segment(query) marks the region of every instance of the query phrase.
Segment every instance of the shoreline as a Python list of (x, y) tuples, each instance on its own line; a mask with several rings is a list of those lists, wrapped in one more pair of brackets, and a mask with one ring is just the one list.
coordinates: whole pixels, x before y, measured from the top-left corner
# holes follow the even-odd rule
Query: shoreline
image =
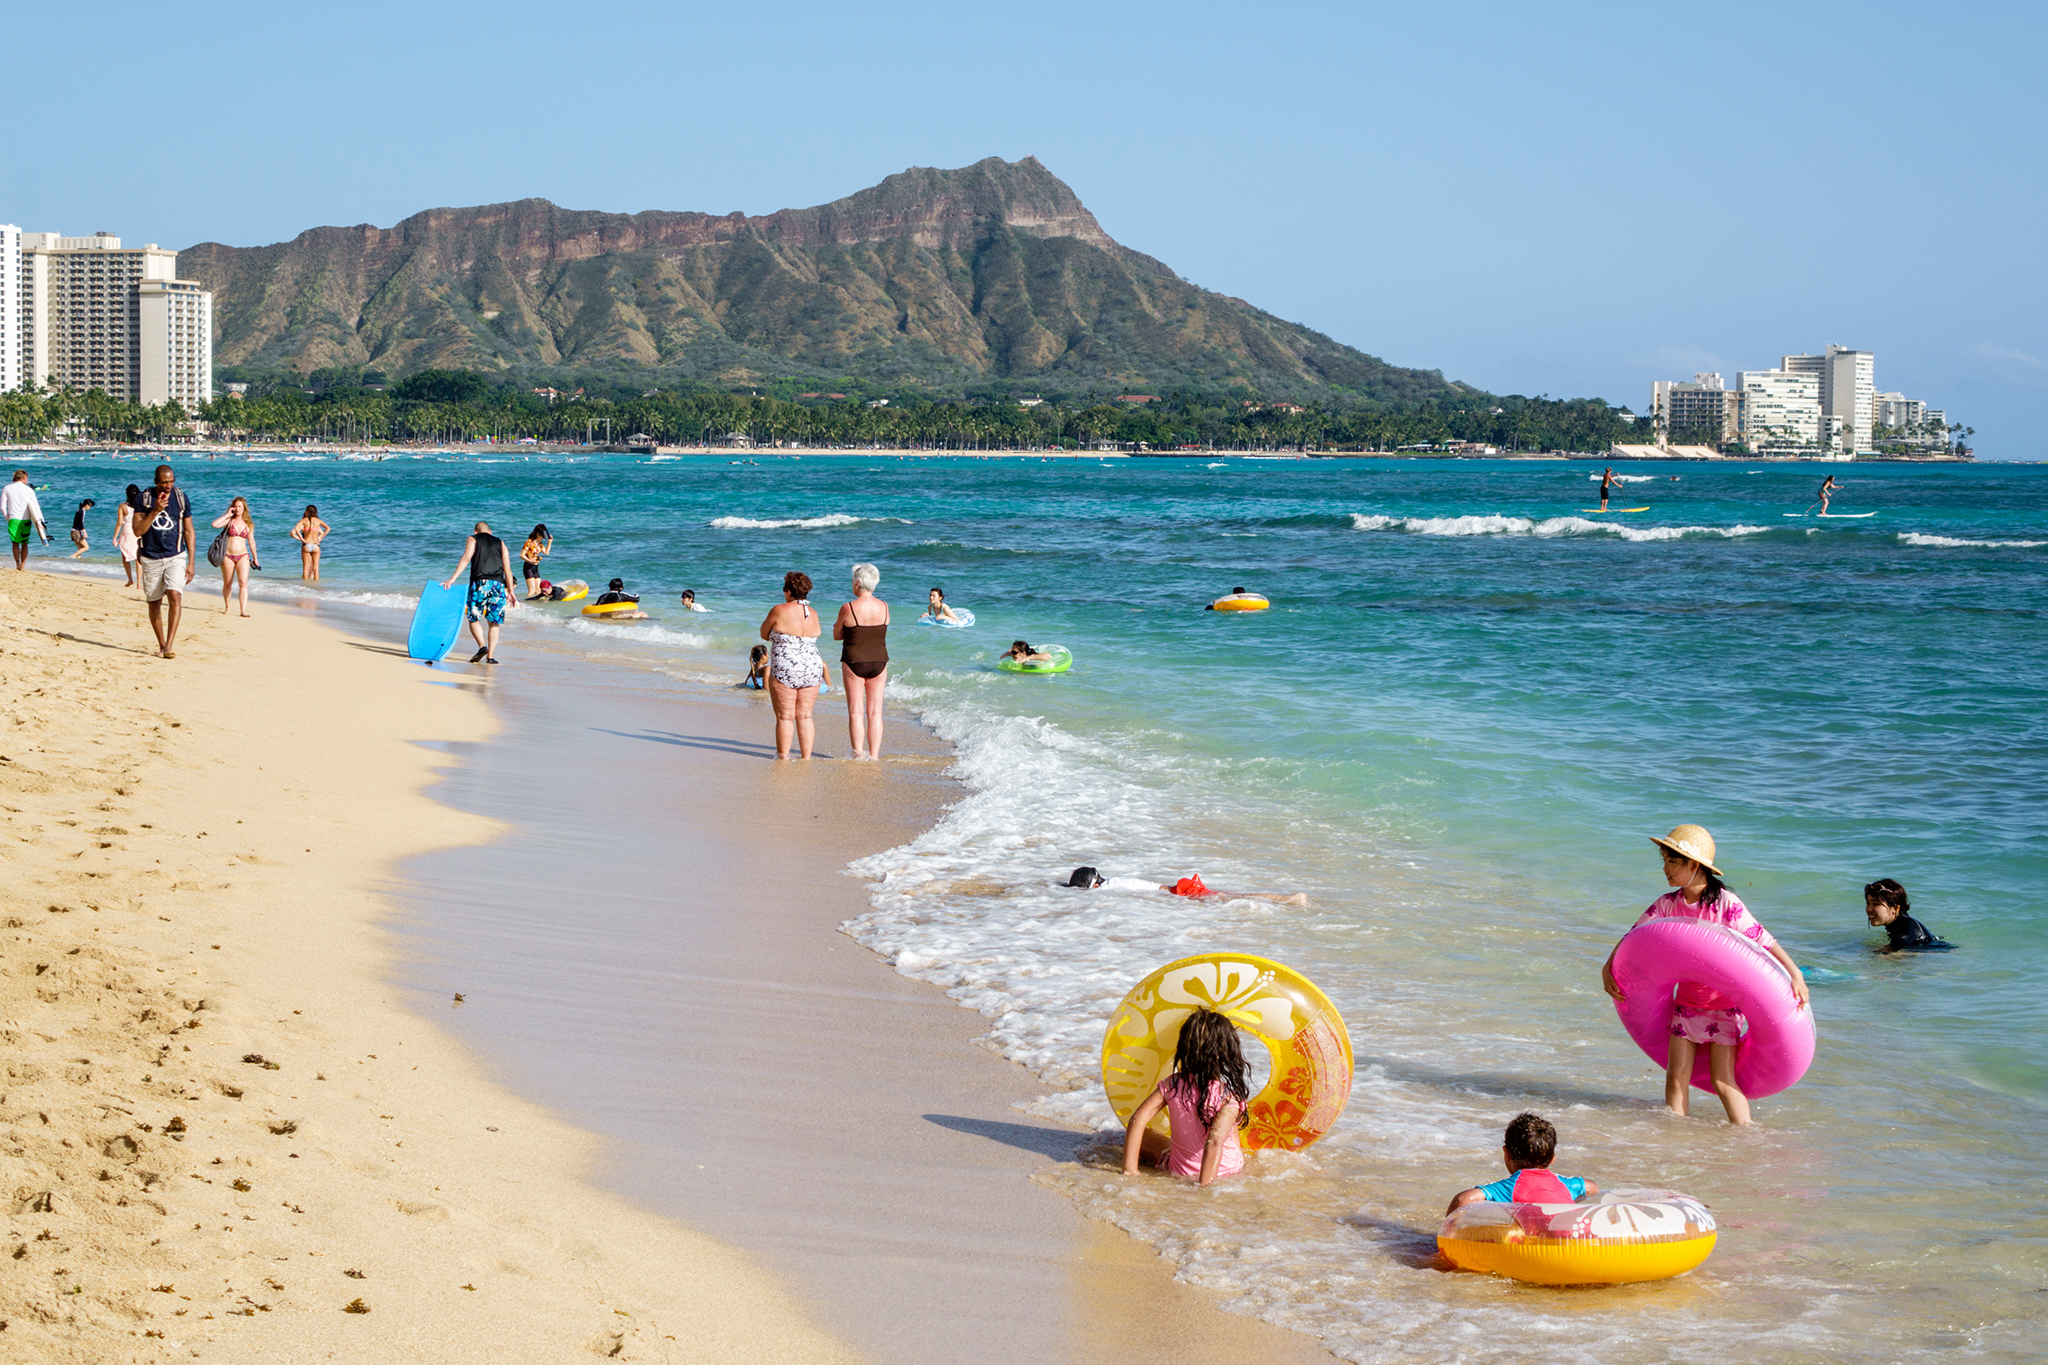
[(0, 985), (9, 1055), (0, 1091), (9, 1257), (0, 1258), (0, 1312), (11, 1347), (39, 1360), (311, 1359), (336, 1350), (367, 1359), (497, 1360), (593, 1351), (629, 1359), (856, 1359), (750, 1257), (587, 1184), (604, 1157), (600, 1140), (494, 1084), (456, 1040), (401, 1004), (389, 983), (396, 944), (383, 870), (407, 855), (493, 837), (500, 828), (424, 795), (442, 761), (426, 744), (483, 741), (494, 722), (466, 685), (394, 670), (390, 650), (272, 607), (245, 621), (208, 612), (205, 591), (192, 593), (175, 662), (149, 656), (143, 607), (120, 586), (38, 572), (0, 582), (0, 673), (13, 700), (3, 750), (6, 899)]
[[(883, 765), (845, 763), (842, 708), (821, 707), (819, 758), (808, 766), (770, 762), (766, 702), (757, 694), (684, 683), (587, 657), (530, 650), (496, 684), (507, 731), (467, 755), (440, 795), (460, 807), (549, 813), (494, 848), (458, 847), (412, 860), (410, 990), (431, 1001), (457, 976), (477, 987), (454, 1026), (481, 1053), (522, 1069), (510, 1082), (612, 1140), (606, 1186), (749, 1252), (803, 1294), (820, 1319), (872, 1360), (1018, 1362), (1079, 1358), (1111, 1340), (1133, 1361), (1329, 1361), (1314, 1338), (1221, 1310), (1222, 1297), (1178, 1282), (1157, 1249), (1081, 1212), (1042, 1176), (1079, 1167), (1073, 1153), (1094, 1136), (1022, 1113), (1045, 1089), (1029, 1071), (989, 1053), (985, 1019), (846, 937), (845, 922), (869, 910), (868, 882), (847, 872), (854, 858), (915, 838), (956, 795), (949, 749), (915, 722), (895, 714)], [(628, 858), (587, 857), (600, 842)]]

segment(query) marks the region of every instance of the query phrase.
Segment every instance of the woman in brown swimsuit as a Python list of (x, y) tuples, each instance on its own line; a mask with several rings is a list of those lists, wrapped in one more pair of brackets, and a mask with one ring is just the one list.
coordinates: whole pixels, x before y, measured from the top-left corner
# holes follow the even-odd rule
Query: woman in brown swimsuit
[(852, 568), (853, 599), (841, 606), (833, 628), (833, 638), (842, 641), (842, 680), (847, 699), (851, 756), (856, 759), (878, 759), (883, 731), (883, 693), (887, 678), (888, 655), (885, 638), (890, 615), (888, 604), (873, 595), (881, 574), (872, 563), (860, 563)]

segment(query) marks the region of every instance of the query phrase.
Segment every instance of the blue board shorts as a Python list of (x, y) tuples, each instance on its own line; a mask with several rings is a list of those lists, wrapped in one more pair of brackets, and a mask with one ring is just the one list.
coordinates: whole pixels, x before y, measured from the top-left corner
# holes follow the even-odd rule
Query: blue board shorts
[(473, 623), (480, 621), (500, 626), (504, 620), (508, 601), (506, 585), (499, 579), (478, 580), (471, 584), (466, 614), (467, 620)]

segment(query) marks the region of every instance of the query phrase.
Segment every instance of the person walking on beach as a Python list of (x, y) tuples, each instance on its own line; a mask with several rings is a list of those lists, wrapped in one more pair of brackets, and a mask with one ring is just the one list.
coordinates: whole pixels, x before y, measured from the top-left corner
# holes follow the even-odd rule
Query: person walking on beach
[(97, 505), (95, 499), (87, 498), (79, 503), (74, 515), (74, 523), (71, 534), (72, 543), (77, 547), (70, 558), (76, 560), (89, 551), (89, 539), (85, 519), (85, 512)]
[(847, 704), (852, 759), (878, 759), (883, 732), (883, 694), (887, 680), (888, 658), (886, 636), (890, 615), (888, 604), (874, 595), (881, 574), (872, 563), (859, 563), (851, 571), (853, 599), (841, 606), (833, 630), (833, 638), (842, 641), (842, 681)]
[[(1798, 966), (1726, 885), (1714, 861), (1717, 846), (1708, 830), (1696, 825), (1679, 825), (1666, 837), (1650, 839), (1662, 852), (1664, 874), (1673, 891), (1653, 902), (1632, 928), (1656, 919), (1671, 917), (1702, 920), (1729, 928), (1763, 948), (1787, 971), (1798, 1009), (1808, 1008), (1810, 991)], [(1688, 1115), (1690, 1089), (1698, 1047), (1708, 1046), (1710, 1078), (1731, 1123), (1743, 1126), (1751, 1122), (1749, 1102), (1734, 1080), (1735, 1054), (1746, 1022), (1738, 1000), (1697, 983), (1681, 981), (1671, 1005), (1666, 1104), (1679, 1117)], [(1602, 987), (1617, 1002), (1626, 998), (1613, 975), (1613, 951), (1602, 968)]]
[(213, 528), (223, 530), (221, 569), (224, 615), (230, 609), (231, 595), (235, 586), (239, 584), (240, 616), (248, 618), (248, 575), (252, 567), (260, 567), (254, 540), (253, 518), (243, 497), (235, 496), (225, 514), (211, 522)]
[(24, 570), (28, 555), (30, 534), (38, 534), (46, 546), (49, 542), (43, 514), (26, 470), (16, 469), (9, 483), (0, 492), (0, 517), (5, 519), (16, 570)]
[(193, 533), (189, 496), (176, 487), (174, 470), (167, 464), (157, 466), (151, 491), (138, 494), (130, 509), (130, 526), (138, 530), (139, 579), (162, 658), (173, 659), (182, 610), (182, 592), (196, 574), (190, 555)]
[(545, 524), (537, 524), (526, 540), (521, 551), (522, 570), (529, 600), (542, 595), (539, 585), (541, 581), (540, 562), (552, 550), (552, 537)]
[(803, 760), (812, 758), (815, 733), (813, 710), (820, 686), (829, 686), (829, 671), (816, 646), (822, 627), (808, 600), (814, 582), (803, 572), (791, 571), (783, 580), (784, 602), (769, 611), (758, 632), (769, 645), (768, 689), (775, 716), (775, 741), (778, 760), (788, 759), (793, 742)]
[(1818, 491), (1818, 497), (1820, 509), (1819, 515), (1824, 516), (1829, 515), (1828, 509), (1831, 498), (1841, 487), (1831, 473), (1824, 480)]
[(320, 577), (320, 542), (332, 528), (319, 517), (316, 506), (308, 504), (303, 516), (290, 533), (291, 538), (301, 543), (302, 581), (318, 582)]
[(487, 523), (479, 520), (467, 541), (460, 560), (443, 587), (451, 589), (466, 565), (471, 572), (466, 614), (470, 631), (479, 647), (468, 662), (496, 664), (495, 650), (506, 611), (518, 606), (506, 543), (491, 533)]
[(133, 517), (134, 509), (141, 504), (141, 490), (136, 484), (127, 485), (122, 503), (116, 507), (114, 542), (121, 558), (126, 579), (124, 586), (136, 586), (137, 534)]

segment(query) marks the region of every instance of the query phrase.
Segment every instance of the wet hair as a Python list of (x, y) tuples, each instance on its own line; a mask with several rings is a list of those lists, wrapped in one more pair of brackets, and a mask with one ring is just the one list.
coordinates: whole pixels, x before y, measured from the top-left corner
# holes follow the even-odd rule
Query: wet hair
[(89, 497), (80, 501), (79, 508), (82, 509), (88, 507), (96, 506), (96, 500)]
[(1524, 1168), (1547, 1168), (1553, 1160), (1556, 1147), (1556, 1130), (1550, 1122), (1531, 1112), (1523, 1112), (1510, 1121), (1506, 1129), (1503, 1144), (1507, 1158)]
[(1895, 879), (1883, 878), (1867, 884), (1864, 888), (1865, 900), (1896, 907), (1901, 915), (1910, 915), (1910, 902), (1905, 888)]
[(756, 644), (750, 650), (749, 658), (751, 662), (759, 661), (767, 655), (769, 647), (765, 644)]
[(696, 596), (694, 589), (690, 589), (686, 588), (680, 593), (681, 599), (694, 601)]
[(1066, 884), (1070, 887), (1092, 889), (1103, 881), (1096, 868), (1091, 866), (1083, 866), (1075, 869)]
[(1034, 652), (1028, 642), (1020, 639), (1014, 641), (1008, 652), (1011, 656), (1027, 655)]
[(1247, 590), (1242, 586), (1233, 587), (1233, 594), (1245, 594)]
[(1178, 1036), (1172, 1073), (1161, 1084), (1162, 1090), (1187, 1091), (1205, 1125), (1212, 1122), (1221, 1111), (1223, 1100), (1211, 1108), (1208, 1097), (1212, 1082), (1220, 1082), (1228, 1096), (1235, 1099), (1239, 1107), (1238, 1127), (1247, 1125), (1249, 1117), (1249, 1094), (1245, 1061), (1236, 1029), (1224, 1015), (1201, 1008), (1183, 1021)]
[(623, 580), (620, 578), (612, 578), (608, 584), (608, 590), (613, 591), (619, 591), (623, 590)]
[(529, 536), (529, 539), (544, 539), (549, 538), (551, 534), (546, 525), (543, 523), (535, 526)]
[(928, 589), (928, 597), (935, 594), (941, 602), (945, 602), (945, 594), (942, 588), (935, 586)]
[(807, 600), (813, 586), (813, 580), (807, 575), (799, 571), (792, 571), (784, 575), (783, 587), (793, 600)]
[(304, 516), (308, 518), (318, 518), (317, 507), (309, 503), (305, 510)]
[(881, 577), (879, 569), (873, 564), (864, 562), (853, 565), (851, 572), (852, 582), (856, 588), (872, 592), (878, 585)]

